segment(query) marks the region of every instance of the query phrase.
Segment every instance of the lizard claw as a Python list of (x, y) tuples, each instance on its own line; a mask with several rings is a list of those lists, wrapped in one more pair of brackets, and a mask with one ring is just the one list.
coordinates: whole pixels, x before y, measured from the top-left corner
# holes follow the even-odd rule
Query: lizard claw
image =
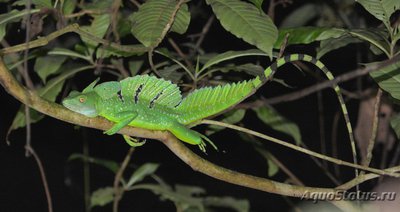
[(142, 140), (144, 141), (139, 142), (139, 140), (126, 135), (123, 135), (124, 140), (129, 144), (127, 145), (133, 146), (131, 147), (136, 147), (144, 145), (146, 143), (146, 139)]

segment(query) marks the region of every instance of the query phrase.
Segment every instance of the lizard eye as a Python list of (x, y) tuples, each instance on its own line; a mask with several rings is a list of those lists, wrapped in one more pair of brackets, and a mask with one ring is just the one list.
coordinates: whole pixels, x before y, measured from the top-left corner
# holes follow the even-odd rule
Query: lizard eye
[(81, 97), (80, 96), (79, 101), (80, 103), (84, 103), (85, 102), (85, 98)]

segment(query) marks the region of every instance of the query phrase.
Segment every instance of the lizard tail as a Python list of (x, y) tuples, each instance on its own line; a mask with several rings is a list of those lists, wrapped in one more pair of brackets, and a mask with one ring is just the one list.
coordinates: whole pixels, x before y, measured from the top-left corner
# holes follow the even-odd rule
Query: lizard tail
[[(266, 78), (263, 83), (260, 79), (259, 81), (255, 80), (254, 83), (257, 88), (261, 86), (264, 82), (269, 80), (271, 78), (278, 68), (285, 64), (297, 61), (301, 61), (308, 62), (313, 64), (321, 70), (329, 80), (334, 80), (334, 76), (332, 74), (328, 69), (321, 61), (316, 58), (309, 55), (303, 54), (291, 54), (278, 59), (272, 64), (267, 68), (265, 69), (264, 74)], [(343, 115), (350, 140), (353, 157), (353, 162), (358, 165), (356, 148), (355, 144), (354, 135), (347, 108), (342, 94), (339, 86), (335, 83), (333, 87), (339, 101)], [(358, 177), (358, 171), (356, 168), (355, 173)]]

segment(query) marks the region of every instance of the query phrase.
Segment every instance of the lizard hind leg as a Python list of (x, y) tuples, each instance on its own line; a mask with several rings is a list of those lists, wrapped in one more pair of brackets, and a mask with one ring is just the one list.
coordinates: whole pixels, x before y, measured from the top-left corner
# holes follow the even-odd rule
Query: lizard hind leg
[(169, 131), (179, 139), (187, 143), (194, 145), (198, 145), (201, 151), (205, 152), (206, 143), (203, 140), (203, 139), (209, 143), (216, 149), (218, 149), (217, 148), (212, 141), (205, 136), (195, 131), (190, 129), (183, 125), (177, 122), (174, 122), (170, 127), (168, 130)]
[(139, 141), (139, 139), (136, 139), (126, 135), (122, 135), (127, 144), (133, 147), (136, 147), (144, 145), (146, 143), (146, 139), (142, 140), (144, 141)]

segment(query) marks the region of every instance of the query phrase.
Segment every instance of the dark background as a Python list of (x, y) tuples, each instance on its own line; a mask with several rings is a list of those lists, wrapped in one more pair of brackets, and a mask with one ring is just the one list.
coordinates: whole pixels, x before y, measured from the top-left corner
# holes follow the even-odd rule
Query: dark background
[[(81, 160), (68, 161), (68, 157), (74, 153), (82, 153), (83, 143), (86, 138), (91, 156), (121, 162), (129, 148), (120, 136), (104, 136), (100, 130), (83, 128), (75, 129), (73, 125), (48, 117), (37, 123), (32, 125), (32, 145), (41, 159), (46, 172), (55, 211), (84, 211), (83, 190), (83, 168)], [(5, 136), (21, 104), (0, 87), (1, 106), (0, 115), (0, 211), (47, 211), (46, 199), (37, 165), (32, 157), (25, 157), (25, 128), (19, 129), (10, 134), (11, 146), (6, 145)], [(252, 211), (287, 211), (291, 208), (286, 199), (298, 203), (298, 199), (283, 197), (226, 183), (194, 171), (187, 165), (181, 161), (160, 142), (149, 140), (143, 147), (137, 148), (133, 154), (131, 162), (137, 166), (149, 162), (153, 162), (162, 164), (156, 173), (171, 185), (178, 184), (194, 185), (206, 188), (208, 196), (231, 196), (250, 201)], [(206, 156), (194, 146), (190, 146), (191, 149), (209, 161), (233, 170), (261, 177), (267, 177), (267, 164), (264, 158), (232, 130), (225, 130), (210, 137), (222, 151), (216, 152), (209, 148)], [(299, 125), (303, 141), (313, 150), (319, 151), (319, 132), (316, 94), (314, 94), (296, 101), (275, 105), (276, 109), (288, 119)], [(334, 186), (309, 157), (305, 155), (265, 141), (266, 149), (270, 151), (290, 169), (299, 178), (308, 186), (329, 187)], [(158, 196), (146, 190), (137, 190), (125, 194), (120, 204), (120, 211), (174, 211), (175, 207), (171, 201), (160, 201)], [(216, 20), (202, 45), (207, 52), (221, 52), (229, 50), (243, 50), (251, 47), (224, 30)], [(356, 68), (355, 53), (358, 46), (354, 45), (331, 53), (324, 60), (335, 76)], [(316, 83), (314, 78), (296, 71), (289, 71), (291, 66), (282, 69), (276, 77), (283, 78), (297, 90)], [(333, 116), (340, 108), (334, 92), (327, 88), (323, 93), (327, 137), (329, 142)], [(100, 187), (109, 186), (113, 183), (114, 175), (102, 167), (90, 165), (90, 184), (92, 191)], [(274, 131), (260, 122), (252, 111), (248, 111), (243, 123), (248, 128), (290, 141), (290, 137)], [(338, 139), (341, 159), (352, 161), (348, 140), (342, 118), (339, 125)], [(270, 83), (259, 90), (255, 95), (268, 97), (277, 96), (294, 90), (275, 83)], [(91, 73), (79, 74), (72, 79), (78, 88), (82, 88), (95, 78)], [(205, 9), (207, 15), (191, 23), (188, 34), (198, 32), (204, 24), (211, 10)], [(278, 7), (276, 23), (301, 4), (296, 2), (287, 8)], [(358, 102), (353, 100), (348, 102), (349, 112), (354, 126), (356, 120)], [(342, 181), (350, 180), (354, 172), (347, 168), (342, 168)], [(315, 46), (299, 46), (287, 51), (312, 52)], [(22, 43), (24, 34), (22, 29), (13, 39), (7, 38), (10, 43)], [(286, 175), (281, 172), (272, 178), (281, 182), (286, 179)], [(111, 211), (111, 204), (104, 207), (96, 207), (92, 211)], [(354, 89), (354, 81), (342, 84), (347, 89)], [(179, 41), (181, 36), (171, 35)], [(201, 132), (205, 128), (195, 128)], [(60, 102), (60, 95), (56, 101)], [(144, 182), (153, 182), (148, 179)]]

